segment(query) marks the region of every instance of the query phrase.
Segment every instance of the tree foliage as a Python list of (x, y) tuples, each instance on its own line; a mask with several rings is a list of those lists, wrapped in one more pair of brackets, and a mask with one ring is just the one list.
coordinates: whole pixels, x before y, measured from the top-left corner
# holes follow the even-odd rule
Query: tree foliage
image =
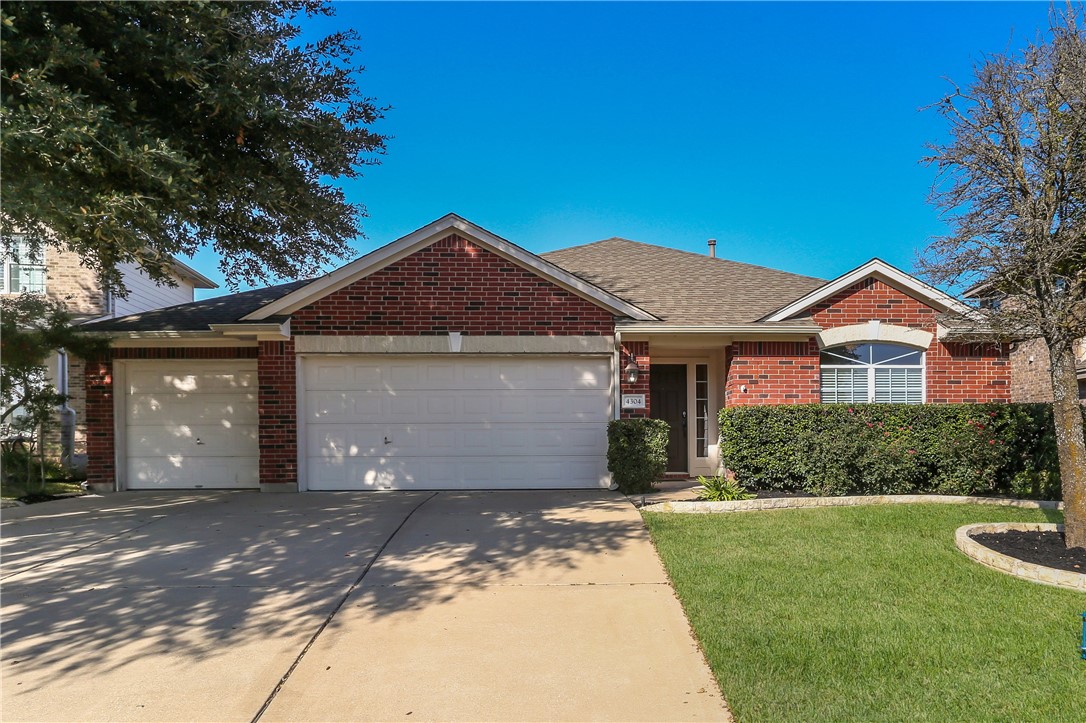
[(0, 296), (0, 426), (17, 433), (29, 434), (55, 416), (57, 406), (65, 402), (66, 398), (58, 393), (48, 376), (47, 359), (59, 349), (81, 357), (93, 356), (108, 345), (105, 341), (82, 334), (71, 325), (71, 318), (63, 303), (34, 293), (25, 292), (21, 294)]
[(156, 280), (168, 283), (170, 255), (188, 255), (209, 244), (223, 257), (220, 266), (229, 284), (303, 275), (347, 251), (347, 242), (359, 234), (364, 207), (349, 203), (329, 179), (354, 178), (384, 152), (385, 137), (370, 130), (384, 110), (358, 89), (357, 33), (339, 31), (314, 42), (301, 42), (297, 18), (333, 14), (329, 5), (319, 0), (266, 2), (6, 2), (1, 9), (3, 52), (0, 62), (0, 146), (4, 167), (0, 231), (28, 233), (31, 241), (73, 250), (113, 288), (123, 292), (118, 264), (135, 262)]
[(1055, 421), (1069, 545), (1086, 547), (1086, 456), (1077, 401), (1074, 343), (1086, 334), (1086, 36), (1083, 31), (1082, 6), (1070, 6), (1053, 12), (1049, 39), (1031, 42), (1020, 52), (985, 57), (976, 67), (974, 80), (967, 89), (956, 88), (935, 107), (949, 125), (949, 141), (930, 145), (926, 161), (940, 170), (931, 198), (949, 223), (951, 234), (934, 240), (921, 262), (921, 269), (936, 282), (975, 282), (980, 294), (1005, 300), (987, 314), (992, 329), (1008, 338), (1044, 338), (1051, 358)]

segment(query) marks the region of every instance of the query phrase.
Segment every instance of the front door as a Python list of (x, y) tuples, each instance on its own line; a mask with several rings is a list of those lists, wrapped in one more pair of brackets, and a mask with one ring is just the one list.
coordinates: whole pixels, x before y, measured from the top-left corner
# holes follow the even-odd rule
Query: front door
[(650, 401), (652, 418), (664, 420), (669, 423), (670, 429), (667, 453), (668, 457), (667, 472), (688, 472), (687, 447), (687, 366), (683, 364), (652, 364), (650, 376)]

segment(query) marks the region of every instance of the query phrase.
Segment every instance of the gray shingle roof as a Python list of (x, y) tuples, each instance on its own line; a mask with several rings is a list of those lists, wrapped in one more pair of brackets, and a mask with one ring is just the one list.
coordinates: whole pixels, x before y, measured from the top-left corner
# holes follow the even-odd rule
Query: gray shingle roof
[[(152, 331), (208, 331), (210, 324), (234, 323), (259, 308), (312, 281), (308, 279), (280, 284), (275, 286), (152, 310), (132, 315), (85, 324), (80, 327), (84, 330), (99, 332)], [(267, 319), (274, 322), (279, 319)]]
[(602, 241), (541, 254), (545, 259), (661, 318), (666, 324), (695, 326), (752, 323), (825, 284), (825, 280), (699, 254), (612, 237)]
[[(583, 279), (642, 308), (660, 318), (664, 324), (702, 326), (754, 323), (771, 312), (825, 284), (824, 280), (748, 264), (617, 238), (541, 254), (544, 258)], [(198, 301), (83, 325), (85, 330), (106, 332), (169, 331), (207, 331), (211, 324), (235, 323), (248, 314), (312, 281), (300, 280), (265, 288)]]

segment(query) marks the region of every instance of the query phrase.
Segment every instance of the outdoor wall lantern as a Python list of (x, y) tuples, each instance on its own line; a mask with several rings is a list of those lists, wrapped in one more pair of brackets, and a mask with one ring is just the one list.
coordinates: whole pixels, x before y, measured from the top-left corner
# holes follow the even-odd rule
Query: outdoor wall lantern
[(635, 359), (632, 355), (631, 355), (627, 364), (624, 369), (624, 373), (625, 379), (628, 384), (635, 384), (638, 380), (640, 371)]

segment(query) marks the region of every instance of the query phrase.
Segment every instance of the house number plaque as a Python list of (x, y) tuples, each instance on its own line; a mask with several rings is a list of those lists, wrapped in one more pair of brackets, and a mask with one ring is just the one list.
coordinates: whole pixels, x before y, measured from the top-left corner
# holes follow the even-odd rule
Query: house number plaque
[(645, 394), (624, 394), (622, 397), (622, 409), (645, 409), (646, 407)]

